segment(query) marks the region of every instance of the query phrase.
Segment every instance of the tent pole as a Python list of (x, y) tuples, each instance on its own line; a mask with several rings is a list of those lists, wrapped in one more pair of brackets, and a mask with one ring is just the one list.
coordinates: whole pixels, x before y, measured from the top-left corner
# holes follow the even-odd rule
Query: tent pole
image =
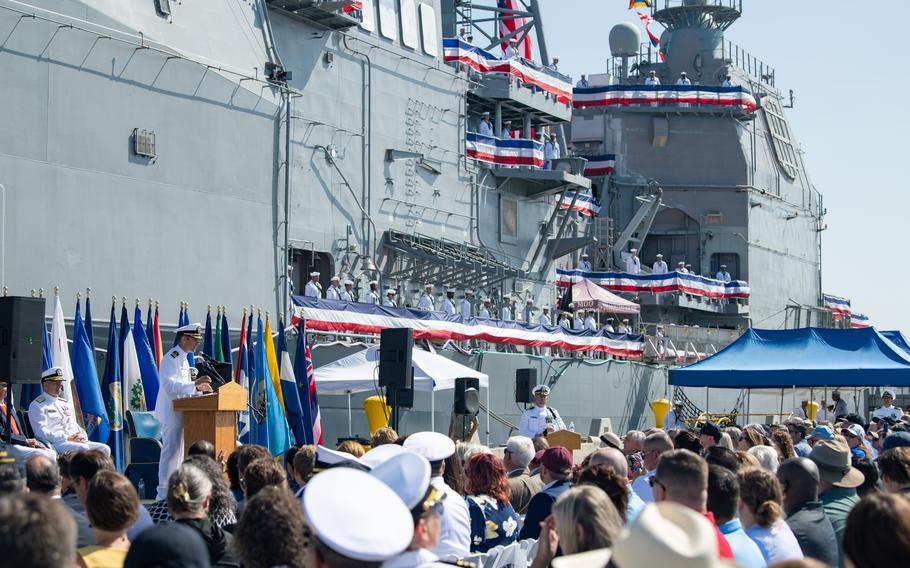
[(785, 391), (785, 390), (782, 386), (781, 390), (780, 401), (780, 408), (779, 412), (778, 421), (782, 420), (783, 410)]
[(710, 387), (706, 387), (706, 406), (705, 411), (706, 417), (706, 421), (710, 421)]
[(431, 403), (430, 407), (431, 415), (431, 431), (435, 432), (435, 388), (431, 390)]
[(490, 404), (490, 387), (488, 383), (486, 398), (487, 421), (486, 432), (486, 445), (489, 446), (490, 442), (490, 411), (491, 413)]
[(796, 389), (795, 385), (793, 385), (792, 396), (792, 409), (796, 410)]
[(347, 398), (348, 422), (349, 429), (348, 427), (349, 432), (348, 433), (349, 437), (353, 437), (352, 430), (352, 415), (351, 394), (352, 390), (346, 390)]

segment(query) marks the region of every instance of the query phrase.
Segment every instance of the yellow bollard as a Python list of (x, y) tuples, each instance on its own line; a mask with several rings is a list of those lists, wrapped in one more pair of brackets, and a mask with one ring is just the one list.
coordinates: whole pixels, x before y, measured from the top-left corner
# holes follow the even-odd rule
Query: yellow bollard
[(651, 408), (654, 414), (656, 426), (658, 428), (663, 428), (665, 419), (671, 407), (670, 402), (666, 399), (659, 399), (651, 402)]
[(819, 409), (819, 403), (814, 401), (810, 401), (807, 406), (806, 412), (807, 416), (810, 420), (815, 420)]
[(388, 418), (390, 415), (390, 409), (386, 403), (384, 397), (374, 395), (365, 399), (363, 404), (364, 410), (367, 416), (368, 424), (371, 436), (380, 428), (388, 426)]

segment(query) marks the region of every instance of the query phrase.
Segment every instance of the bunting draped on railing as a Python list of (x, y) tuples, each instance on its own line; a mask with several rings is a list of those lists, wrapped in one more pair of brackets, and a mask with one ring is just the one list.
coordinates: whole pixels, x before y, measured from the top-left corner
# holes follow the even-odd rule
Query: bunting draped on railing
[(570, 83), (560, 78), (547, 73), (519, 60), (508, 60), (502, 59), (478, 47), (454, 38), (443, 39), (444, 57), (445, 62), (457, 62), (470, 67), (480, 73), (498, 73), (509, 74), (518, 78), (526, 84), (535, 86), (544, 91), (554, 95), (558, 101), (567, 104), (572, 104), (572, 87)]
[(851, 316), (851, 328), (866, 328), (872, 326), (871, 322), (868, 316), (858, 313), (854, 312)]
[(581, 156), (587, 160), (584, 171), (585, 177), (590, 177), (610, 174), (615, 171), (616, 161), (616, 154), (603, 154), (605, 155)]
[(441, 312), (430, 312), (404, 308), (387, 308), (372, 304), (319, 299), (299, 296), (293, 296), (296, 307), (296, 318), (304, 318), (307, 329), (334, 332), (377, 333), (386, 328), (413, 328), (415, 339), (450, 340), (480, 340), (496, 344), (508, 344), (538, 347), (557, 347), (571, 351), (602, 352), (625, 357), (638, 357), (642, 354), (644, 343), (641, 335), (611, 333), (604, 331), (571, 330), (556, 326), (528, 325), (520, 323), (477, 318), (463, 319), (460, 315), (448, 316)]
[(466, 157), (489, 163), (505, 166), (518, 166), (543, 167), (544, 161), (543, 144), (535, 141), (526, 139), (498, 138), (483, 135), (471, 132), (466, 132)]
[(823, 294), (824, 307), (832, 312), (840, 316), (850, 316), (852, 312), (851, 301), (848, 299), (827, 294)]
[(750, 294), (748, 283), (744, 281), (725, 282), (693, 274), (684, 274), (675, 271), (663, 274), (642, 274), (636, 275), (619, 272), (591, 272), (579, 270), (557, 269), (557, 286), (566, 287), (585, 278), (610, 291), (629, 292), (639, 293), (644, 292), (656, 293), (673, 292), (682, 292), (696, 296), (723, 299), (749, 298)]
[[(601, 207), (600, 202), (589, 194), (583, 193), (579, 193), (576, 200), (574, 192), (566, 191), (565, 195), (559, 204), (561, 209), (571, 209), (578, 212), (582, 216), (594, 217), (598, 215)], [(575, 198), (574, 205), (571, 204)]]
[(747, 112), (754, 112), (757, 106), (755, 98), (741, 86), (724, 87), (720, 86), (690, 85), (609, 85), (574, 89), (573, 104), (575, 108), (603, 106), (617, 106), (657, 104), (678, 104), (683, 103), (693, 105), (738, 107)]

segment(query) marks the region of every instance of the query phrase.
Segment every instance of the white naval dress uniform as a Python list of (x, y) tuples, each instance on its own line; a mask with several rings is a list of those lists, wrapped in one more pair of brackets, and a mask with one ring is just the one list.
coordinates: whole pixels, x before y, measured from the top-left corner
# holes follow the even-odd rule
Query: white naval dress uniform
[(449, 298), (444, 298), (442, 304), (443, 312), (448, 316), (453, 316), (456, 312), (453, 300)]
[(386, 561), (382, 564), (382, 568), (430, 568), (450, 566), (452, 565), (441, 562), (438, 556), (429, 550), (421, 548), (422, 549), (408, 550)]
[(677, 412), (675, 408), (672, 408), (666, 416), (664, 430), (678, 429), (685, 430), (687, 429), (683, 411)]
[(470, 515), (465, 498), (445, 484), (442, 476), (435, 476), (430, 479), (431, 486), (446, 494), (443, 509), (441, 516), (440, 537), (437, 547), (431, 551), (440, 558), (447, 559), (451, 557), (463, 557), (470, 554), (471, 532), (471, 526)]
[(568, 318), (561, 318), (558, 323), (561, 328), (566, 329), (570, 329), (570, 322)]
[(592, 270), (592, 266), (590, 261), (586, 260), (583, 260), (578, 263), (577, 269), (580, 270), (584, 271), (589, 272)]
[(168, 477), (182, 464), (184, 454), (183, 425), (183, 413), (173, 409), (173, 400), (193, 396), (198, 390), (191, 379), (190, 368), (187, 358), (188, 354), (177, 345), (164, 354), (160, 364), (159, 375), (160, 384), (154, 413), (161, 425), (162, 446), (159, 467), (159, 484), (157, 490), (157, 499), (165, 499), (167, 492)]
[(640, 273), (641, 267), (640, 258), (637, 256), (630, 256), (626, 258), (626, 271), (627, 273), (636, 275)]
[(471, 301), (466, 298), (463, 298), (460, 304), (460, 315), (464, 318), (468, 318), (472, 317), (473, 307)]
[(726, 271), (718, 271), (715, 276), (716, 279), (725, 282), (731, 282), (731, 275)]
[(597, 324), (593, 316), (587, 316), (584, 321), (585, 329), (593, 331), (597, 331)]
[(649, 76), (645, 81), (645, 85), (653, 86), (660, 85), (661, 83), (659, 78), (657, 77), (651, 77)]
[(338, 300), (341, 298), (340, 293), (340, 289), (333, 286), (330, 286), (326, 293), (326, 299), (333, 300)]
[(69, 441), (68, 438), (78, 433), (87, 438), (86, 431), (79, 425), (72, 407), (68, 401), (61, 397), (54, 397), (46, 393), (42, 394), (29, 404), (28, 418), (37, 439), (50, 443), (58, 454), (72, 450), (76, 451), (99, 450), (110, 456), (110, 447), (106, 444), (92, 441), (82, 442)]
[(603, 327), (603, 330), (608, 332), (611, 333), (615, 333), (615, 331), (612, 325), (608, 323)]
[(370, 290), (367, 294), (368, 303), (375, 305), (380, 305), (380, 297), (377, 291)]
[(396, 307), (396, 304), (391, 300), (387, 298), (382, 302), (383, 307)]
[(432, 295), (425, 292), (421, 295), (418, 306), (419, 309), (429, 311), (435, 311), (435, 303), (434, 299)]
[(538, 324), (541, 325), (551, 326), (551, 321), (550, 317), (546, 314), (542, 313), (539, 317), (538, 320)]
[(493, 127), (491, 122), (485, 120), (481, 120), (479, 124), (479, 134), (483, 136), (494, 137), (494, 132)]
[(663, 274), (668, 273), (668, 266), (666, 262), (661, 260), (662, 261), (655, 261), (652, 267), (652, 272), (655, 274)]
[(490, 311), (484, 306), (482, 306), (479, 311), (478, 318), (490, 319), (491, 317)]
[(339, 294), (339, 299), (343, 301), (353, 302), (354, 300), (352, 293), (346, 290), (342, 290)]
[(500, 309), (500, 313), (501, 321), (512, 321), (513, 319), (512, 308), (511, 304), (503, 304)]
[(304, 296), (307, 297), (322, 298), (322, 288), (320, 283), (311, 281), (307, 282), (305, 287)]
[(873, 412), (873, 418), (891, 418), (899, 421), (903, 414), (903, 412), (900, 408), (893, 406), (887, 407), (881, 406)]
[(584, 318), (578, 317), (574, 317), (573, 329), (578, 330), (584, 330), (585, 328), (585, 323)]
[(540, 407), (534, 406), (523, 413), (520, 420), (519, 429), (519, 433), (524, 436), (531, 438), (538, 436), (546, 430), (548, 422), (553, 425), (556, 431), (567, 429), (565, 424), (556, 410), (549, 406)]

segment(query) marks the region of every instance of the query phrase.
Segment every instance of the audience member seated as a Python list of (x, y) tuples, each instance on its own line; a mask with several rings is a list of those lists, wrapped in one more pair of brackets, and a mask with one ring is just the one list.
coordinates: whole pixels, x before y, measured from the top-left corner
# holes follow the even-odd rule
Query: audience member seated
[(749, 454), (755, 457), (760, 464), (762, 468), (772, 473), (776, 473), (780, 463), (779, 455), (776, 449), (770, 446), (764, 445), (751, 447), (748, 451)]
[(277, 463), (270, 459), (263, 459), (250, 463), (244, 471), (243, 483), (244, 489), (244, 500), (248, 499), (264, 488), (270, 486), (276, 486), (288, 489), (286, 475), (283, 468)]
[(573, 465), (573, 457), (571, 452), (564, 448), (559, 446), (546, 449), (540, 459), (540, 473), (541, 481), (545, 484), (539, 493), (533, 497), (529, 504), (523, 527), (519, 535), (519, 539), (538, 538), (541, 528), (540, 524), (550, 515), (553, 503), (561, 495), (571, 487), (570, 477)]
[(680, 431), (673, 440), (674, 445), (674, 449), (685, 449), (698, 454), (701, 450), (701, 445), (695, 433), (688, 431)]
[(49, 499), (43, 495), (17, 494), (0, 498), (0, 548), (3, 565), (18, 568), (68, 568), (75, 565), (76, 549), (76, 530), (74, 521), (59, 500)]
[(207, 456), (213, 460), (217, 460), (214, 444), (206, 440), (197, 440), (191, 444), (187, 452), (187, 456), (198, 455), (203, 455)]
[(508, 481), (511, 491), (510, 503), (517, 514), (524, 515), (532, 497), (540, 491), (543, 485), (539, 478), (532, 478), (528, 467), (534, 456), (534, 447), (531, 439), (523, 436), (513, 436), (508, 440), (503, 452), (503, 464), (507, 472)]
[(301, 446), (299, 445), (294, 445), (284, 452), (281, 462), (284, 469), (289, 489), (296, 494), (300, 489), (300, 485), (297, 483), (293, 468), (293, 460), (296, 454), (299, 450)]
[(206, 547), (204, 542), (197, 532), (181, 524), (173, 523), (168, 523), (155, 526), (145, 531), (132, 542), (124, 564), (124, 568), (210, 568), (210, 564)]
[(783, 561), (800, 559), (804, 557), (799, 544), (791, 529), (783, 519), (783, 494), (777, 478), (768, 471), (758, 468), (753, 468), (739, 472), (740, 497), (739, 515), (746, 534), (757, 543), (765, 561), (769, 564)]
[(207, 473), (194, 464), (185, 462), (171, 475), (168, 484), (167, 503), (170, 514), (176, 522), (194, 530), (205, 542), (211, 565), (222, 567), (233, 567), (240, 566), (231, 549), (233, 537), (211, 521), (209, 515), (209, 509), (213, 492), (213, 484)]
[(794, 534), (805, 557), (819, 560), (830, 566), (838, 565), (837, 541), (833, 526), (825, 513), (822, 502), (818, 498), (819, 476), (818, 468), (811, 459), (797, 457), (784, 462), (776, 473), (783, 492), (786, 521)]
[(394, 444), (399, 437), (399, 436), (395, 430), (389, 427), (381, 427), (376, 430), (371, 437), (370, 442), (371, 448), (386, 444)]
[(127, 534), (127, 529), (135, 524), (139, 514), (139, 498), (136, 489), (128, 479), (114, 471), (100, 470), (91, 479), (86, 490), (85, 503), (86, 511), (92, 529), (94, 544), (79, 549), (78, 565), (84, 568), (118, 568), (123, 566), (130, 544)]
[(516, 540), (518, 536), (519, 517), (510, 503), (511, 492), (503, 463), (497, 456), (487, 453), (478, 453), (469, 457), (466, 468), (466, 500), (469, 510), (471, 526), (471, 552), (486, 552), (495, 546), (506, 545)]
[(300, 488), (296, 494), (297, 498), (302, 493), (303, 489), (312, 476), (315, 468), (316, 452), (316, 447), (312, 445), (300, 446), (300, 448), (294, 457), (293, 465), (294, 477), (297, 483)]
[(335, 448), (339, 451), (347, 453), (359, 458), (363, 457), (366, 452), (364, 447), (358, 442), (354, 440), (345, 440)]
[[(236, 512), (237, 503), (226, 482), (222, 466), (211, 459), (206, 455), (188, 455), (183, 463), (193, 465), (205, 472), (213, 486), (208, 509), (208, 515), (214, 525), (222, 528), (231, 527), (237, 523)], [(173, 521), (166, 498), (145, 506), (155, 524)]]
[(235, 452), (237, 456), (237, 476), (238, 484), (241, 490), (239, 495), (234, 491), (232, 482), (232, 491), (238, 503), (237, 508), (237, 513), (238, 519), (242, 512), (244, 499), (243, 484), (244, 471), (249, 464), (260, 459), (271, 459), (272, 457), (268, 449), (260, 445), (252, 444), (246, 444), (239, 447)]
[(603, 462), (588, 466), (579, 472), (576, 481), (576, 487), (591, 486), (601, 489), (607, 496), (625, 524), (628, 518), (628, 504), (630, 493), (627, 479), (614, 471), (613, 467)]
[(58, 455), (57, 461), (60, 483), (60, 499), (72, 516), (77, 528), (77, 547), (81, 548), (93, 543), (93, 537), (84, 508), (75, 491), (74, 483), (69, 470), (71, 460), (77, 451), (69, 451)]
[(862, 484), (864, 477), (862, 473), (851, 465), (851, 453), (849, 448), (844, 442), (837, 440), (820, 440), (813, 448), (809, 458), (816, 464), (819, 474), (819, 496), (824, 506), (825, 514), (831, 521), (838, 543), (839, 565), (844, 567), (843, 538), (847, 516), (859, 500), (855, 488)]
[(15, 463), (0, 463), (0, 497), (9, 495), (22, 494), (26, 492), (27, 488), (26, 476), (21, 467)]
[(229, 455), (225, 465), (225, 470), (229, 483), (230, 490), (235, 500), (239, 503), (243, 498), (243, 490), (240, 482), (238, 465), (239, 451), (240, 447)]
[(712, 512), (720, 530), (728, 541), (733, 552), (737, 564), (745, 568), (762, 568), (766, 566), (766, 562), (757, 544), (745, 533), (740, 519), (736, 516), (740, 498), (739, 482), (735, 473), (724, 467), (717, 465), (709, 465), (708, 484), (707, 509)]
[[(606, 465), (616, 474), (626, 480), (627, 497), (623, 511), (618, 501), (608, 490), (607, 492), (614, 504), (621, 513), (626, 523), (633, 523), (646, 504), (634, 490), (628, 479), (628, 463), (621, 451), (608, 446), (593, 453), (589, 462), (589, 467), (600, 465)], [(606, 479), (607, 488), (593, 480), (597, 485), (606, 490), (614, 484)], [(586, 476), (582, 475), (586, 479), (590, 479)]]
[(887, 492), (899, 494), (910, 498), (910, 448), (906, 447), (896, 447), (883, 452), (879, 458), (878, 465), (883, 489)]
[(301, 562), (307, 555), (308, 531), (304, 523), (300, 501), (296, 499), (287, 488), (274, 486), (264, 488), (249, 499), (234, 534), (234, 552), (244, 568), (270, 568), (276, 566), (293, 566), (310, 565)]
[(886, 493), (877, 493), (864, 498), (850, 512), (847, 518), (843, 544), (846, 565), (858, 568), (876, 568), (901, 565), (910, 557), (910, 503), (902, 496)]

